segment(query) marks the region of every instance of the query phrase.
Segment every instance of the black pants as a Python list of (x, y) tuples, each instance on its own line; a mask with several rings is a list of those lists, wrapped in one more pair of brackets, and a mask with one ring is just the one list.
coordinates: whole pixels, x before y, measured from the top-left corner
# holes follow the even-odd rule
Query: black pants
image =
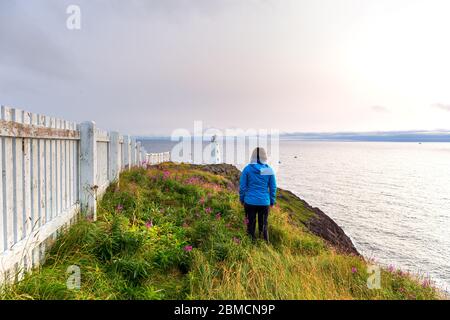
[(264, 240), (268, 242), (268, 230), (267, 226), (268, 222), (269, 206), (265, 206), (253, 205), (245, 204), (245, 213), (248, 220), (247, 231), (254, 241), (256, 238), (255, 234), (256, 224), (256, 218), (258, 218), (258, 226), (259, 236), (264, 238)]

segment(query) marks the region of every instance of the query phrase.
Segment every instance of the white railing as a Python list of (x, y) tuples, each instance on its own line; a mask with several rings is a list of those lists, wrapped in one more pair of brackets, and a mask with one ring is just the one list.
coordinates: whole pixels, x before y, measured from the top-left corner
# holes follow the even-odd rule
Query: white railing
[(0, 122), (0, 167), (2, 173), (0, 183), (0, 282), (18, 276), (41, 263), (47, 246), (62, 227), (75, 221), (80, 211), (92, 219), (96, 219), (96, 203), (109, 184), (118, 178), (121, 171), (133, 167), (159, 163), (170, 160), (170, 153), (148, 154), (136, 139), (127, 135), (99, 130), (92, 121), (79, 124), (2, 106)]
[(146, 156), (146, 160), (149, 165), (153, 165), (158, 164), (164, 162), (170, 161), (170, 152), (165, 152), (161, 153), (148, 153)]

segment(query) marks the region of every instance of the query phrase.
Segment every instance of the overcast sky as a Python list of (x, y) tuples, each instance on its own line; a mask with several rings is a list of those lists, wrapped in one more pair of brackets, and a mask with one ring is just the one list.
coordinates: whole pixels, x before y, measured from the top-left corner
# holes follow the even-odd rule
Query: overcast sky
[[(7, 105), (75, 121), (95, 120), (99, 127), (135, 134), (170, 134), (174, 128), (192, 129), (194, 120), (203, 120), (206, 126), (222, 128), (277, 128), (283, 131), (374, 131), (379, 130), (450, 129), (450, 42), (447, 37), (450, 27), (450, 1), (420, 0), (162, 0), (155, 1), (86, 0), (0, 0), (0, 104)], [(70, 30), (66, 28), (67, 8), (71, 3), (81, 7), (81, 30)]]

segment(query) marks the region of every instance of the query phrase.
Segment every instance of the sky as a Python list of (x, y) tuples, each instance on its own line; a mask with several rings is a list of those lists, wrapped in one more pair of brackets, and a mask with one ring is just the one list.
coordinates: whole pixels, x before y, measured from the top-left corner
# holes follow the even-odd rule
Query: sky
[[(277, 129), (283, 132), (333, 132), (450, 129), (450, 43), (448, 39), (450, 2), (446, 0), (162, 0), (155, 1), (120, 0), (1, 0), (0, 5), (0, 104), (79, 122), (93, 119), (100, 128), (138, 135), (169, 135), (176, 128), (192, 129), (195, 120), (203, 121), (204, 127), (227, 128)], [(81, 8), (81, 30), (67, 29), (67, 7), (73, 4)]]

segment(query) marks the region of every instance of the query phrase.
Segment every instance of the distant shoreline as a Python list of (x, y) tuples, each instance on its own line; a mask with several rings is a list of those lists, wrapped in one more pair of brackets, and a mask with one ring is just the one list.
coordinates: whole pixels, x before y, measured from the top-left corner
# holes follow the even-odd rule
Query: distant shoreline
[(450, 141), (450, 140), (438, 141), (430, 140), (426, 141), (416, 140), (371, 140), (343, 139), (311, 139), (291, 138), (280, 138), (280, 141), (293, 142), (297, 141), (298, 142), (370, 142), (379, 143), (383, 142), (388, 143), (412, 143), (416, 144), (429, 143), (449, 143)]
[[(326, 141), (359, 142), (410, 142), (415, 143), (446, 142), (450, 142), (450, 131), (443, 130), (429, 131), (415, 131), (397, 131), (375, 132), (345, 132), (323, 133), (280, 133), (280, 141)], [(138, 136), (138, 140), (163, 141), (171, 141), (171, 136)]]
[(370, 142), (411, 142), (415, 143), (438, 142), (450, 142), (450, 132), (425, 132), (421, 133), (417, 132), (403, 132), (389, 133), (334, 133), (304, 134), (288, 134), (280, 136), (280, 140), (289, 140), (312, 141), (337, 141)]

